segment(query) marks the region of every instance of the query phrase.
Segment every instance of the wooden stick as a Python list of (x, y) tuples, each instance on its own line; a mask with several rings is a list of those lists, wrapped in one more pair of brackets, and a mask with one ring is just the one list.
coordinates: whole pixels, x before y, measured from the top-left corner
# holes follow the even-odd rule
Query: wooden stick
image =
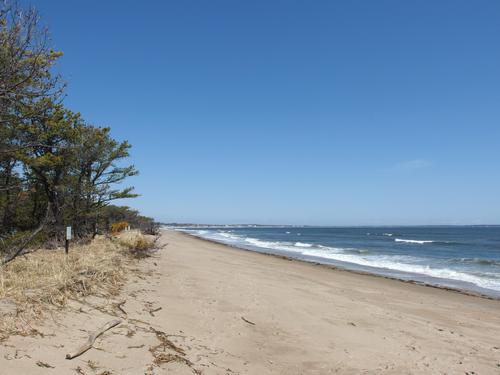
[(155, 316), (154, 313), (159, 311), (162, 310), (162, 307), (158, 307), (158, 308), (150, 310), (149, 311), (149, 312), (151, 316)]
[(127, 313), (122, 307), (126, 302), (126, 300), (124, 300), (118, 303), (116, 303), (113, 305), (117, 308), (126, 315), (127, 315)]
[(90, 335), (86, 343), (79, 348), (76, 352), (75, 354), (66, 354), (66, 359), (72, 359), (79, 356), (84, 353), (92, 347), (96, 339), (105, 332), (121, 323), (123, 321), (116, 319), (118, 320), (113, 320), (107, 323), (97, 331), (96, 331)]
[(251, 325), (255, 325), (255, 323), (246, 319), (242, 316), (241, 319), (247, 323)]

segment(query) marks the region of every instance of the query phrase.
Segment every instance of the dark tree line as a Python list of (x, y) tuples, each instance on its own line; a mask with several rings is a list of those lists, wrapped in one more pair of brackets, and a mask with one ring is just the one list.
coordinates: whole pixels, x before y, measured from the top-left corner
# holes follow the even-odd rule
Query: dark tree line
[(100, 229), (105, 231), (119, 211), (131, 221), (144, 222), (152, 219), (142, 218), (138, 213), (122, 207), (109, 208), (110, 203), (117, 199), (135, 197), (132, 187), (123, 188), (122, 183), (126, 178), (137, 174), (136, 168), (123, 164), (129, 153), (131, 145), (127, 142), (119, 142), (111, 137), (109, 128), (101, 128), (88, 123), (78, 114), (64, 107), (62, 100), (64, 93), (64, 85), (60, 77), (52, 73), (53, 66), (63, 54), (51, 48), (47, 30), (40, 26), (36, 9), (22, 9), (17, 4), (3, 1), (0, 5), (0, 249), (3, 253), (3, 259), (8, 260), (20, 253), (33, 238), (57, 240), (62, 236), (64, 227), (71, 224), (77, 237), (91, 236)]

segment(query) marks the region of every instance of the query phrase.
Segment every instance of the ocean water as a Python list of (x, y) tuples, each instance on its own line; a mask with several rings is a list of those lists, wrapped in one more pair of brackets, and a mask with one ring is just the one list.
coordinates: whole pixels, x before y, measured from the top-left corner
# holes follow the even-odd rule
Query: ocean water
[(500, 299), (500, 226), (409, 227), (247, 227), (226, 227), (216, 227), (176, 228), (192, 235), (253, 251), (283, 255), (309, 261), (333, 265), (339, 267), (378, 274), (395, 278), (472, 291)]

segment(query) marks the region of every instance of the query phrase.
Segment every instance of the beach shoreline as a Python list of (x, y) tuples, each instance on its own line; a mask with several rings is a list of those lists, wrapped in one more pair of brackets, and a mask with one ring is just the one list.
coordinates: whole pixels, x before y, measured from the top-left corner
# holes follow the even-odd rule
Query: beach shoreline
[[(158, 251), (135, 266), (142, 271), (132, 273), (120, 294), (108, 299), (93, 297), (72, 303), (70, 308), (56, 313), (56, 318), (33, 328), (40, 333), (32, 336), (13, 336), (0, 344), (0, 367), (5, 374), (79, 373), (88, 375), (106, 372), (120, 374), (158, 374), (162, 373), (215, 375), (222, 374), (426, 374), (498, 374), (500, 369), (500, 301), (348, 271), (237, 249), (174, 231), (162, 231)], [(121, 323), (99, 337), (93, 348), (73, 360), (65, 360), (65, 354), (79, 347), (91, 333), (110, 320), (119, 318)]]
[(331, 270), (343, 272), (348, 272), (353, 274), (376, 277), (391, 280), (398, 282), (443, 290), (469, 296), (487, 299), (491, 300), (500, 301), (500, 296), (494, 296), (471, 290), (451, 287), (429, 283), (408, 279), (404, 279), (382, 274), (348, 268), (312, 260), (305, 259), (291, 256), (262, 251), (257, 251), (227, 243), (220, 242), (215, 240), (188, 233), (183, 231), (178, 231), (174, 229), (162, 229), (170, 231), (173, 230), (183, 235), (216, 244), (228, 247), (233, 249), (279, 258), (290, 261), (301, 262), (315, 266), (324, 267)]

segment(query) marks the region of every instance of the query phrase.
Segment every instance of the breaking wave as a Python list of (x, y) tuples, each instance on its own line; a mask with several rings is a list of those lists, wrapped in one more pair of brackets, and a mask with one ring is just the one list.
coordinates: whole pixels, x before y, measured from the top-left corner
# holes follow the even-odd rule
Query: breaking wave
[(432, 243), (436, 241), (428, 240), (421, 240), (403, 239), (397, 238), (393, 241), (397, 242), (401, 242), (415, 244), (421, 244)]

